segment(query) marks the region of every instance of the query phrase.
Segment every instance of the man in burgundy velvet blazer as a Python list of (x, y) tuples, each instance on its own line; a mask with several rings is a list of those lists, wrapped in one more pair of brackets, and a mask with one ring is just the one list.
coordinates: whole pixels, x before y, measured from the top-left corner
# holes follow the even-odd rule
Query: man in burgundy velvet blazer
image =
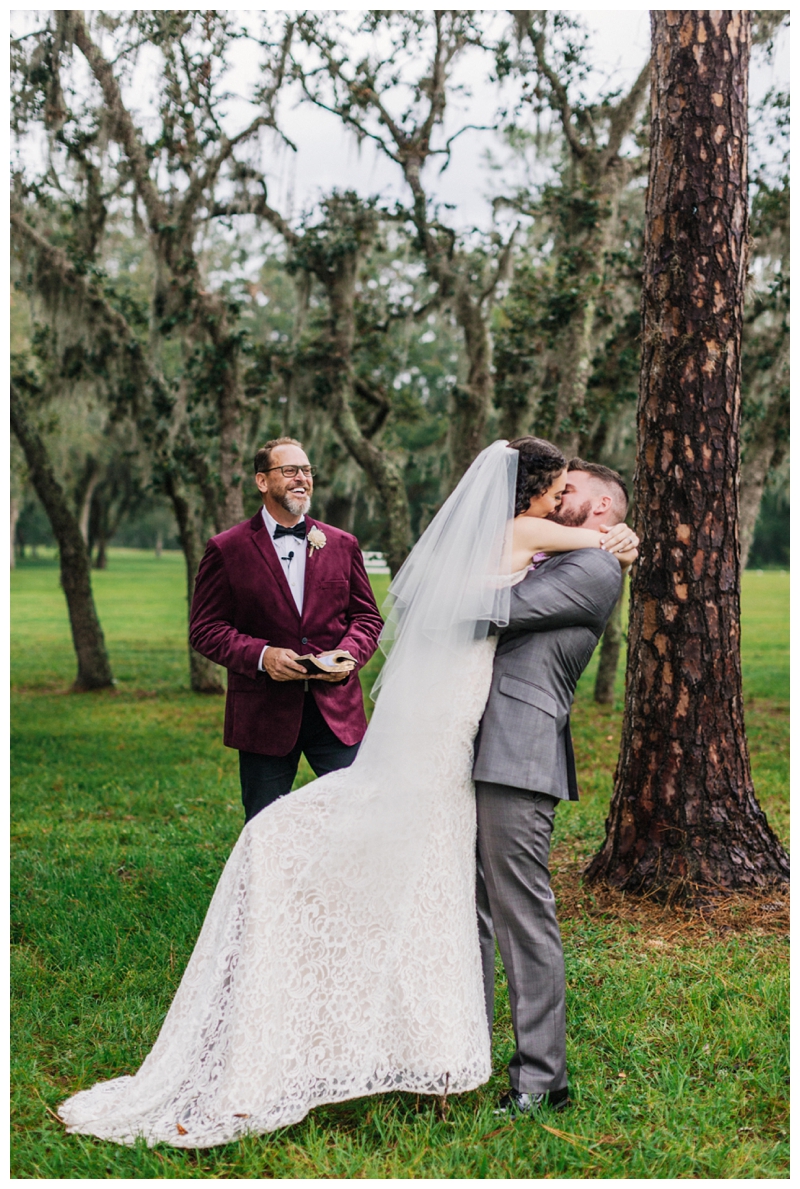
[[(352, 764), (367, 726), (358, 672), (375, 651), (382, 624), (355, 536), (306, 517), (313, 488), (313, 471), (299, 442), (283, 438), (266, 444), (255, 457), (256, 482), (265, 505), (254, 517), (210, 539), (196, 578), (190, 621), (191, 646), (229, 671), (223, 743), (239, 750), (242, 793), (247, 821), (278, 797), (290, 792), (302, 752), (317, 775)], [(347, 676), (310, 676), (293, 658), (336, 648), (349, 651), (357, 667)]]

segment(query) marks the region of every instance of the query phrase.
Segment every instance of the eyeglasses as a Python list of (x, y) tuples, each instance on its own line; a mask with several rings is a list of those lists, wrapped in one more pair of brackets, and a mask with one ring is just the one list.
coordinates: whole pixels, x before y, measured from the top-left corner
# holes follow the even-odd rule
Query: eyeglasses
[(297, 477), (298, 473), (302, 472), (303, 476), (307, 478), (315, 476), (317, 471), (316, 466), (306, 465), (301, 466), (293, 465), (285, 465), (268, 468), (265, 473), (276, 470), (280, 470), (283, 476), (287, 478), (292, 478)]

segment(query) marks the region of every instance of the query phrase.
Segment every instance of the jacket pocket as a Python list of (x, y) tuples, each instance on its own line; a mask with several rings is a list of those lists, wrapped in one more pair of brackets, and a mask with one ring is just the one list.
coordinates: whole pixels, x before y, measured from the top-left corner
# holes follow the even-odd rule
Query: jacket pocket
[(260, 672), (256, 678), (251, 678), (239, 673), (228, 670), (227, 677), (227, 687), (230, 692), (247, 693), (263, 691), (266, 685), (266, 673)]
[(506, 674), (501, 676), (498, 689), (501, 693), (531, 705), (554, 718), (558, 717), (558, 709), (556, 701), (550, 694), (526, 680)]

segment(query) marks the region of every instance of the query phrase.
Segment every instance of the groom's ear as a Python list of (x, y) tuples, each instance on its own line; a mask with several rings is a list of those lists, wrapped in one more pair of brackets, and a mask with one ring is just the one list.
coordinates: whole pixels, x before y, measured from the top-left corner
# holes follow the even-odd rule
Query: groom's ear
[(611, 508), (613, 501), (610, 495), (604, 493), (598, 498), (593, 510), (595, 514), (606, 515)]

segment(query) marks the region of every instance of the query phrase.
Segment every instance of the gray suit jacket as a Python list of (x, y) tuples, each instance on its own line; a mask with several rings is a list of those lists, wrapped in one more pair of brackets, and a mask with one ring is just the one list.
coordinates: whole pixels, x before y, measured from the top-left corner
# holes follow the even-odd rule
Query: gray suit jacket
[(496, 654), (491, 690), (475, 744), (474, 779), (542, 792), (560, 799), (579, 799), (568, 715), (577, 681), (590, 658), (616, 602), (621, 588), (621, 568), (616, 558), (600, 549), (583, 549), (552, 556), (512, 589), (509, 626), (501, 632)]

